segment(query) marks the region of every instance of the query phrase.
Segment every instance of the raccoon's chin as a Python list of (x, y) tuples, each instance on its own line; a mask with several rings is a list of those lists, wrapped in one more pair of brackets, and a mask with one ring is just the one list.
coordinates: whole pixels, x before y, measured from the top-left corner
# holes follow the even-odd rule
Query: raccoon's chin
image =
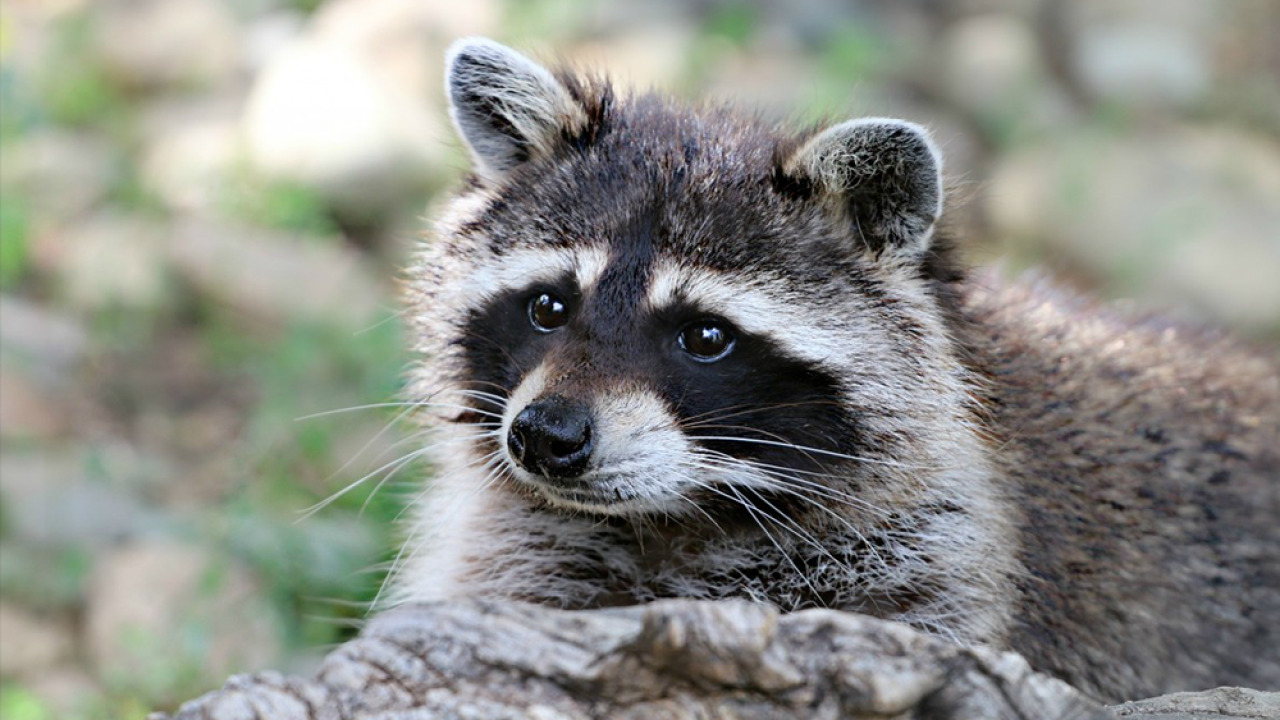
[(641, 515), (656, 511), (647, 504), (632, 500), (621, 501), (598, 498), (586, 498), (579, 495), (569, 495), (559, 492), (550, 492), (540, 489), (540, 494), (551, 506), (560, 509), (591, 514), (618, 517)]
[(531, 488), (553, 508), (576, 512), (615, 517), (634, 516), (670, 511), (670, 506), (675, 504), (676, 500), (641, 495), (612, 484), (606, 485), (587, 477), (575, 482), (575, 487), (567, 487), (550, 483), (540, 477), (521, 472), (517, 480)]

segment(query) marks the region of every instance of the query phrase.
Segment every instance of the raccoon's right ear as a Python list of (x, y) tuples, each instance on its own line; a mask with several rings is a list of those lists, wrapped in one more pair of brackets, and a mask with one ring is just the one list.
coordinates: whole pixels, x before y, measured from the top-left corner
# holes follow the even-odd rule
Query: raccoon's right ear
[(865, 118), (840, 123), (816, 135), (788, 157), (779, 161), (777, 182), (809, 190), (834, 201), (853, 223), (855, 236), (872, 254), (917, 257), (929, 248), (935, 224), (943, 209), (942, 156), (923, 127), (906, 121), (884, 118)]
[(547, 69), (508, 47), (484, 38), (465, 38), (455, 42), (446, 55), (446, 84), (450, 104), (449, 113), (456, 127), (470, 149), (481, 177), (492, 182), (498, 182), (515, 167), (535, 156), (549, 153), (562, 133), (576, 134), (587, 122), (587, 115), (582, 107)]

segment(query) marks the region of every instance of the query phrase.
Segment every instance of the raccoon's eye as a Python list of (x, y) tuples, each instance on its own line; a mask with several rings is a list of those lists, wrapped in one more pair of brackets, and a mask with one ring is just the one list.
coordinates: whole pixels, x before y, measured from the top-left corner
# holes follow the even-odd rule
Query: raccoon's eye
[(679, 334), (678, 341), (681, 348), (694, 359), (703, 362), (713, 362), (721, 359), (731, 351), (734, 345), (734, 338), (729, 329), (718, 323), (711, 321), (701, 321), (686, 326)]
[(544, 292), (536, 295), (529, 300), (528, 313), (530, 321), (537, 330), (544, 332), (550, 332), (568, 323), (568, 309), (564, 302), (549, 293)]

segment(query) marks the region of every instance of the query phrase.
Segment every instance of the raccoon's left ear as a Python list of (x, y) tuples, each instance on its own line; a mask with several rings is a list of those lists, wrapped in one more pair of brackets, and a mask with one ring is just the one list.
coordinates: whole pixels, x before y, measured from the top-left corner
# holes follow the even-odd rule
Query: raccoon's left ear
[(917, 256), (929, 247), (934, 226), (942, 210), (942, 157), (924, 128), (905, 121), (881, 118), (865, 118), (838, 124), (813, 137), (780, 164), (780, 170), (785, 176), (837, 201), (853, 222), (855, 235), (875, 254), (893, 253)]
[(455, 42), (448, 51), (446, 59), (446, 84), (450, 104), (449, 113), (475, 160), (479, 174), (488, 181), (499, 181), (517, 166), (537, 155), (549, 153), (563, 133), (574, 134), (587, 124), (587, 116), (583, 108), (547, 69), (508, 47), (484, 38), (467, 38)]

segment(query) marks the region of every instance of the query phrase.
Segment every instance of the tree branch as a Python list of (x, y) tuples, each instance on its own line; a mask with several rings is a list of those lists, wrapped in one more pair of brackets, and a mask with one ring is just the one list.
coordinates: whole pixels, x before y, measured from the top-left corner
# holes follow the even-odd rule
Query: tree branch
[[(174, 718), (155, 713), (150, 720), (420, 720), (440, 718), (571, 720), (660, 718), (664, 720), (797, 718), (1066, 719), (1102, 719), (1116, 717), (1063, 682), (1036, 673), (1016, 654), (961, 648), (899, 624), (837, 611), (815, 610), (784, 614), (765, 606), (735, 601), (711, 602), (675, 600), (636, 607), (573, 612), (510, 602), (473, 601), (399, 607), (374, 618), (357, 638), (336, 649), (312, 680), (265, 673), (232, 677), (224, 688), (184, 705)], [(1137, 707), (1127, 718), (1156, 718), (1151, 709)]]

